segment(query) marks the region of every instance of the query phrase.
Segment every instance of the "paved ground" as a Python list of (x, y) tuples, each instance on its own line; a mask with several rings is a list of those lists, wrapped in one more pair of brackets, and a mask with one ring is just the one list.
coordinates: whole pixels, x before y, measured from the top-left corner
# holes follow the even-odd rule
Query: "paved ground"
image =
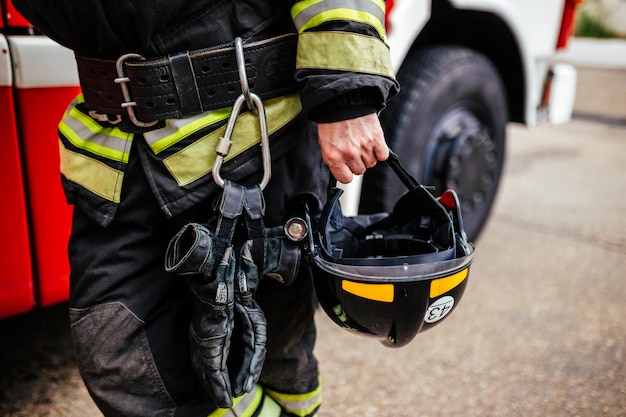
[[(490, 221), (479, 242), (467, 292), (455, 313), (439, 326), (416, 338), (408, 347), (391, 351), (372, 340), (362, 339), (336, 328), (325, 316), (320, 315), (317, 353), (323, 367), (326, 402), (321, 416), (433, 417), (442, 416), (571, 417), (626, 416), (626, 288), (623, 275), (626, 268), (626, 177), (623, 172), (626, 161), (626, 71), (587, 69), (579, 71), (579, 93), (575, 111), (580, 117), (563, 126), (542, 125), (532, 130), (511, 125), (506, 171), (499, 197)], [(71, 417), (98, 416), (77, 375), (69, 341), (64, 306), (0, 322), (0, 417)]]

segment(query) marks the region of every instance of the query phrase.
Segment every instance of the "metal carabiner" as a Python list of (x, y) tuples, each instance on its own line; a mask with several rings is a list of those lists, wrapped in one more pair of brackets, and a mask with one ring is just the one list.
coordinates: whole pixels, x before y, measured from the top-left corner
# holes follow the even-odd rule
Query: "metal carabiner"
[(241, 85), (242, 94), (245, 98), (248, 108), (253, 112), (254, 106), (252, 101), (251, 94), (249, 87), (245, 65), (245, 62), (243, 50), (243, 40), (239, 37), (235, 37), (234, 43), (237, 65), (239, 77), (240, 87)]
[(259, 127), (261, 139), (263, 166), (264, 173), (261, 181), (259, 185), (262, 190), (266, 187), (271, 177), (271, 157), (269, 145), (269, 137), (267, 127), (266, 113), (261, 98), (250, 91), (245, 66), (245, 62), (243, 52), (243, 42), (241, 38), (236, 37), (234, 43), (240, 83), (242, 94), (238, 97), (233, 105), (227, 126), (223, 137), (221, 137), (216, 148), (216, 152), (217, 156), (212, 169), (212, 176), (217, 185), (224, 189), (225, 182), (220, 173), (221, 168), (225, 157), (229, 154), (232, 143), (232, 134), (243, 103), (245, 102), (250, 112), (254, 113), (259, 118)]
[[(217, 185), (224, 189), (225, 182), (220, 173), (221, 168), (225, 157), (229, 154), (232, 143), (232, 134), (239, 114), (244, 102), (246, 102), (246, 96), (242, 93), (236, 100), (233, 106), (225, 132), (223, 137), (221, 137), (216, 148), (216, 152), (217, 156), (212, 169), (212, 176)], [(263, 165), (264, 174), (259, 185), (262, 190), (266, 187), (271, 177), (271, 157), (269, 143), (269, 137), (267, 127), (266, 113), (261, 98), (253, 93), (249, 93), (249, 97), (252, 104), (252, 109), (256, 109), (256, 115), (259, 120), (259, 127), (261, 138), (261, 142)]]

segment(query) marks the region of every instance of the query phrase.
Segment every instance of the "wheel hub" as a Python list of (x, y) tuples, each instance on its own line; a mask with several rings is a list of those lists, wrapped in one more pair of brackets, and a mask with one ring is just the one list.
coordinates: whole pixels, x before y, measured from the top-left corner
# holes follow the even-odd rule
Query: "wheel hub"
[(429, 183), (434, 184), (440, 192), (447, 188), (454, 189), (459, 196), (464, 216), (468, 215), (482, 204), (492, 195), (497, 184), (498, 172), (498, 156), (495, 141), (486, 125), (478, 120), (475, 115), (465, 109), (451, 114), (441, 120), (440, 129), (436, 129), (436, 149), (432, 156), (431, 164), (433, 177)]
[(495, 185), (497, 175), (495, 171), (497, 166), (497, 159), (494, 142), (487, 130), (482, 126), (476, 129), (464, 129), (452, 143), (447, 160), (446, 173), (446, 187), (456, 190), (460, 198), (463, 211), (468, 213), (485, 201)]

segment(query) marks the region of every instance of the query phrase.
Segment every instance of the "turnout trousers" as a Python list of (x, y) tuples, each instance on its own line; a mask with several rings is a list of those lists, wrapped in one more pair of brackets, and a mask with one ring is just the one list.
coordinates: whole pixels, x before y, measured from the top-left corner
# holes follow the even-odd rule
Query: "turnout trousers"
[[(121, 202), (113, 222), (105, 228), (90, 220), (79, 208), (74, 209), (73, 227), (69, 248), (71, 270), (70, 285), (70, 322), (80, 372), (91, 396), (105, 416), (190, 416), (231, 415), (216, 409), (196, 378), (189, 361), (188, 331), (192, 305), (184, 277), (164, 272), (164, 256), (168, 242), (181, 227), (190, 222), (205, 223), (211, 213), (212, 198), (168, 220), (160, 209), (148, 181), (150, 171), (141, 152), (151, 152), (139, 134), (134, 140), (123, 184)], [(263, 279), (254, 297), (265, 312), (268, 324), (267, 356), (257, 392), (285, 394), (285, 398), (295, 398), (290, 394), (305, 394), (319, 391), (318, 363), (312, 353), (315, 338), (313, 289), (309, 270), (304, 262), (298, 278), (292, 286), (286, 286), (270, 279)], [(264, 193), (267, 205), (266, 225), (273, 226), (284, 223), (289, 200), (300, 191), (308, 191), (323, 196), (329, 180), (315, 140), (303, 140), (273, 162), (273, 176)], [(289, 416), (274, 403), (275, 416)], [(247, 410), (245, 416), (270, 415)]]

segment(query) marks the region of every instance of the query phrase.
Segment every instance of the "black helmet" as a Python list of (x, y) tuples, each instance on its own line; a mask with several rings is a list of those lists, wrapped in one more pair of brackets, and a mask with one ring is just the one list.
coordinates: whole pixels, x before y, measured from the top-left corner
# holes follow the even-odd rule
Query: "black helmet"
[(340, 189), (333, 186), (329, 188), (328, 201), (319, 215), (312, 213), (312, 208), (305, 204), (305, 220), (310, 231), (308, 245), (310, 258), (314, 272), (314, 282), (319, 302), (326, 313), (338, 326), (358, 334), (373, 336), (389, 347), (399, 347), (407, 344), (418, 334), (438, 324), (456, 307), (465, 289), (473, 256), (473, 246), (467, 242), (462, 222), (458, 197), (454, 191), (448, 189), (437, 199), (405, 171), (393, 152), (387, 162), (410, 190), (397, 201), (391, 213), (344, 217), (339, 206)]

